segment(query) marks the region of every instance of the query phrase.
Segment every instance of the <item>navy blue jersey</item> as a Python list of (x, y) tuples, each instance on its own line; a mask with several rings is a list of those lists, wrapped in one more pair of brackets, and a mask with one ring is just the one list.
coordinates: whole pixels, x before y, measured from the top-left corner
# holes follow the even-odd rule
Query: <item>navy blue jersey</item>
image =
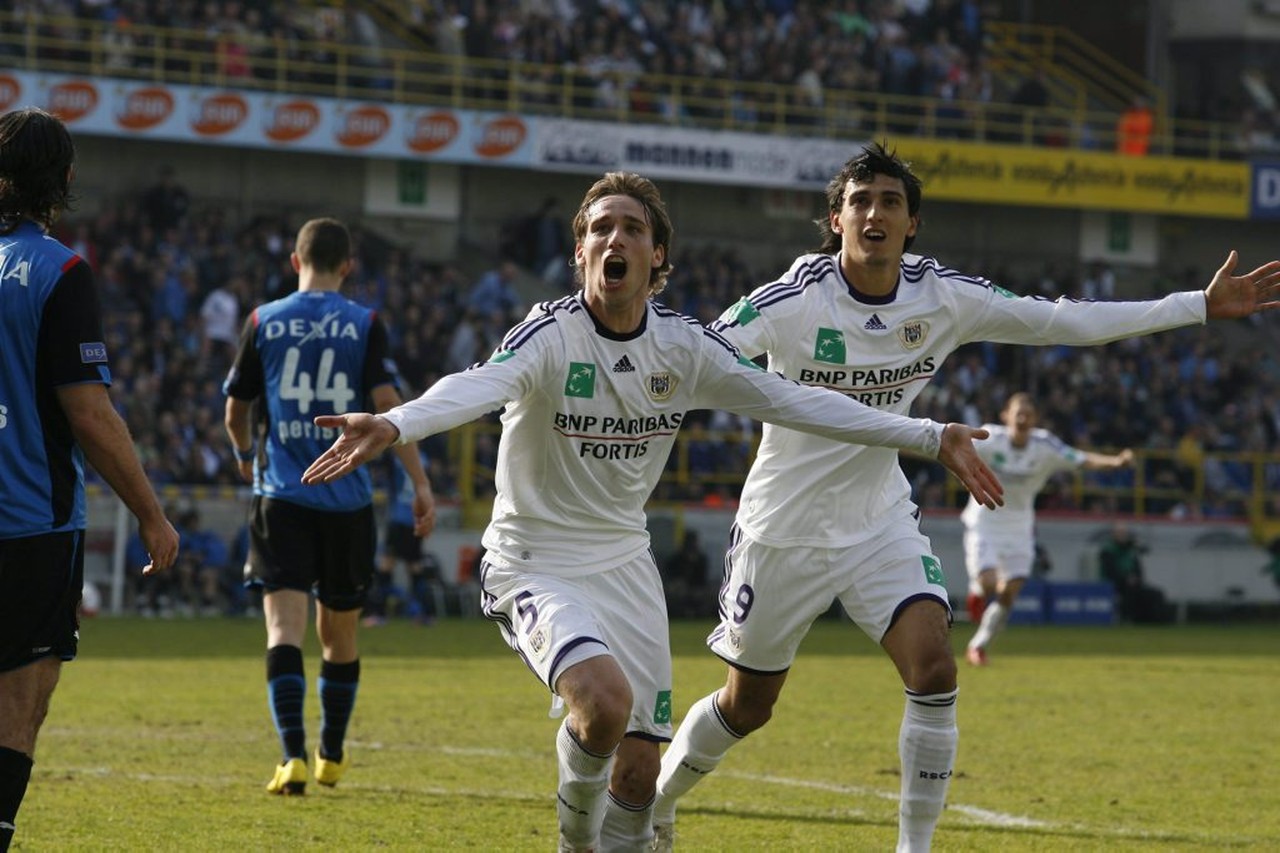
[(337, 431), (315, 427), (314, 417), (369, 410), (369, 392), (378, 386), (395, 382), (394, 365), (389, 360), (386, 329), (373, 312), (332, 291), (298, 292), (259, 307), (246, 321), (237, 358), (224, 384), (224, 394), (243, 401), (257, 400), (257, 426), (258, 452), (254, 465), (254, 493), (325, 511), (351, 511), (372, 503), (371, 477), (364, 467), (349, 476), (329, 484), (305, 486), (301, 481), (302, 472), (337, 438)]
[(82, 455), (56, 395), (58, 386), (82, 383), (111, 384), (97, 296), (90, 267), (80, 257), (28, 220), (8, 235), (0, 235), (0, 474), (4, 483), (4, 496), (0, 503), (0, 539), (84, 529), (86, 523)]

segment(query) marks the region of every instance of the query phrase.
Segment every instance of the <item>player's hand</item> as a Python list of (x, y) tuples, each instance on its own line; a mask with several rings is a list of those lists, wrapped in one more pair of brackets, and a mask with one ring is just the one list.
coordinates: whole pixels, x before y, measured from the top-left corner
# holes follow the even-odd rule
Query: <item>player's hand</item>
[(237, 460), (237, 466), (238, 472), (244, 481), (251, 484), (254, 482), (253, 475), (253, 461)]
[(1116, 455), (1116, 467), (1133, 467), (1135, 460), (1135, 455), (1132, 449), (1126, 448)]
[(139, 535), (152, 561), (141, 569), (144, 576), (171, 569), (176, 562), (179, 551), (179, 534), (168, 520), (162, 517), (158, 521), (150, 523), (140, 523)]
[(959, 478), (962, 483), (975, 500), (992, 510), (1003, 505), (1003, 487), (996, 476), (977, 453), (972, 441), (988, 438), (990, 433), (983, 429), (976, 429), (960, 423), (948, 423), (942, 432), (938, 461)]
[(301, 479), (304, 484), (328, 483), (347, 475), (366, 462), (376, 457), (399, 438), (398, 429), (389, 421), (384, 418), (366, 413), (355, 413), (344, 415), (319, 416), (314, 419), (316, 426), (341, 429), (342, 433), (330, 448), (313, 462), (303, 474)]
[(433, 530), (436, 523), (436, 514), (434, 498), (430, 485), (425, 483), (415, 489), (415, 497), (413, 502), (414, 532), (417, 537), (427, 538)]
[(1206, 301), (1207, 317), (1211, 319), (1224, 319), (1245, 317), (1257, 312), (1270, 310), (1280, 307), (1280, 261), (1272, 261), (1242, 276), (1232, 276), (1238, 261), (1238, 253), (1233, 249), (1204, 292)]

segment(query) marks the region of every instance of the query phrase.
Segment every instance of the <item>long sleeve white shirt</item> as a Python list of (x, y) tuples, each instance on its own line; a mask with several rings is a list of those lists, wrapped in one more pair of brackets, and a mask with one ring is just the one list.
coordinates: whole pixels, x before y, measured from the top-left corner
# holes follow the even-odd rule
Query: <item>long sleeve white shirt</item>
[(649, 545), (644, 506), (661, 476), (685, 413), (693, 409), (722, 409), (823, 435), (827, 442), (875, 443), (937, 457), (943, 425), (856, 405), (843, 396), (808, 387), (757, 368), (705, 326), (652, 302), (638, 331), (621, 337), (596, 324), (578, 295), (536, 306), (523, 323), (511, 329), (489, 361), (440, 380), (419, 398), (392, 409), (384, 416), (399, 428), (402, 441), (416, 440), (457, 426), (504, 406), (496, 476), (497, 493), (492, 519), (481, 541), (487, 550), (509, 563), (527, 570), (575, 577), (615, 566), (643, 552)]
[[(711, 325), (750, 359), (767, 352), (769, 369), (801, 383), (832, 389), (879, 409), (903, 414), (953, 350), (968, 342), (987, 341), (1033, 345), (1092, 345), (1206, 321), (1207, 309), (1202, 291), (1175, 293), (1154, 301), (1082, 302), (1017, 296), (980, 277), (962, 275), (927, 257), (905, 254), (896, 291), (878, 300), (856, 293), (844, 278), (835, 255), (802, 255), (779, 280), (756, 289)], [(909, 483), (899, 467), (896, 450), (886, 447), (853, 447), (778, 426), (766, 425), (757, 457), (744, 486), (736, 522), (750, 537), (770, 546), (846, 547), (869, 537), (886, 513), (912, 511)]]

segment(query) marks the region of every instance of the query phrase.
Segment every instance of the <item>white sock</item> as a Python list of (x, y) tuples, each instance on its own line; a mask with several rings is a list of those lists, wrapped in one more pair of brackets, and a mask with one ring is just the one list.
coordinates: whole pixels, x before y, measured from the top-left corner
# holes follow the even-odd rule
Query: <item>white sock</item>
[(599, 850), (603, 853), (649, 850), (653, 836), (653, 824), (652, 815), (654, 799), (650, 798), (648, 802), (639, 806), (618, 800), (610, 791), (606, 799), (604, 823), (601, 829)]
[(582, 849), (594, 847), (598, 842), (605, 811), (604, 804), (613, 755), (599, 755), (586, 750), (571, 732), (566, 718), (559, 728), (557, 735), (557, 747), (559, 778), (557, 801), (561, 837), (575, 847)]
[(954, 765), (958, 740), (955, 705), (958, 690), (937, 694), (917, 694), (907, 689), (904, 715), (899, 738), (899, 749), (902, 776), (897, 853), (922, 853), (929, 850), (933, 833), (942, 810)]
[(736, 733), (724, 721), (716, 704), (716, 693), (701, 699), (693, 705), (679, 727), (662, 760), (657, 786), (657, 797), (653, 813), (653, 822), (657, 825), (674, 824), (676, 801), (718, 766), (728, 750), (742, 740), (743, 736)]
[(969, 648), (986, 648), (1007, 624), (1011, 610), (1005, 607), (998, 600), (993, 602), (986, 608), (979, 626), (969, 644)]

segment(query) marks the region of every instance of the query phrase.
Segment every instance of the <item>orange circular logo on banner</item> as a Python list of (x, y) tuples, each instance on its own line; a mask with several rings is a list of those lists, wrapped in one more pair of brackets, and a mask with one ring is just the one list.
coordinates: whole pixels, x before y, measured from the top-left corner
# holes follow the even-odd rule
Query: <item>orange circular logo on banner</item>
[(248, 116), (248, 104), (241, 96), (231, 93), (224, 93), (203, 98), (198, 104), (192, 128), (195, 133), (204, 136), (214, 136), (224, 134), (240, 126)]
[(511, 153), (523, 143), (527, 132), (524, 122), (517, 117), (507, 116), (487, 122), (483, 127), (481, 137), (474, 150), (477, 155), (487, 158), (499, 158)]
[(168, 90), (160, 87), (148, 87), (130, 92), (124, 101), (116, 118), (118, 125), (128, 130), (144, 130), (158, 125), (172, 114), (174, 106), (173, 96)]
[(98, 90), (92, 84), (80, 81), (72, 81), (53, 86), (49, 93), (49, 110), (67, 123), (76, 121), (94, 110), (98, 103)]
[(414, 123), (407, 145), (411, 150), (421, 153), (429, 153), (442, 149), (453, 141), (458, 135), (460, 128), (458, 120), (452, 113), (440, 111), (419, 117)]
[(270, 139), (277, 142), (292, 142), (307, 136), (318, 126), (320, 118), (319, 110), (313, 103), (306, 101), (289, 101), (275, 107), (271, 116), (270, 123), (265, 130), (265, 135)]
[(337, 137), (338, 144), (353, 148), (366, 146), (375, 142), (385, 135), (390, 128), (391, 120), (386, 110), (377, 106), (363, 106), (346, 112), (343, 118), (343, 126)]

